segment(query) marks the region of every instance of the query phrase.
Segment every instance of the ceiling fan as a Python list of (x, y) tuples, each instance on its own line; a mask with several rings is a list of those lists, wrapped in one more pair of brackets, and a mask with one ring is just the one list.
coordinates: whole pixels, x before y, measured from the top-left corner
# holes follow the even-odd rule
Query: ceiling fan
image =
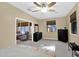
[(48, 12), (46, 11), (54, 12), (56, 10), (51, 9), (49, 9), (57, 3), (55, 2), (49, 2), (51, 3), (45, 2), (33, 2), (33, 4), (35, 4), (38, 8), (39, 6), (39, 9), (33, 10), (29, 9), (30, 11), (35, 12), (41, 11), (42, 12)]

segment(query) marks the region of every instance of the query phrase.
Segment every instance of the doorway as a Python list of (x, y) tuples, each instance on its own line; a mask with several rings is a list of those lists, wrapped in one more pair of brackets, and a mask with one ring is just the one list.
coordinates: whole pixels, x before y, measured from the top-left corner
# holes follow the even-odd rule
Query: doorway
[(16, 18), (16, 44), (23, 42), (29, 41), (27, 40), (33, 41), (33, 35), (32, 37), (33, 31), (33, 22), (30, 21), (25, 19), (20, 18)]

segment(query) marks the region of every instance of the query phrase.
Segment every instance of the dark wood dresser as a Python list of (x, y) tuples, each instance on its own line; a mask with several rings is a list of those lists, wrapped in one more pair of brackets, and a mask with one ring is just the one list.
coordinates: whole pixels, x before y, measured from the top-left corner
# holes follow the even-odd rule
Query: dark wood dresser
[(68, 42), (68, 30), (66, 29), (58, 29), (58, 39), (59, 41)]

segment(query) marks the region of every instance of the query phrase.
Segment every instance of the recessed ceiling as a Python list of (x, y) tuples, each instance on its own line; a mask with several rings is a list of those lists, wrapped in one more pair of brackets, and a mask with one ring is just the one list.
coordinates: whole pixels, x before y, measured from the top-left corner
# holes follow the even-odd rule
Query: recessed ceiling
[(38, 7), (34, 4), (32, 3), (34, 2), (10, 2), (8, 3), (16, 7), (17, 8), (18, 8), (23, 11), (32, 16), (38, 19), (43, 19), (54, 18), (66, 16), (71, 9), (73, 8), (76, 3), (77, 2), (56, 2), (56, 4), (50, 8), (55, 10), (55, 12), (50, 12), (42, 13), (41, 11), (35, 12), (29, 11), (32, 10), (36, 10)]

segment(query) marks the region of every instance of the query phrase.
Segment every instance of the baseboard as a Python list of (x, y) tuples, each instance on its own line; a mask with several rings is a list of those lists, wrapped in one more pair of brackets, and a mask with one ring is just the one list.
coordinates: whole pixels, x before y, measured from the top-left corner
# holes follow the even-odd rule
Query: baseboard
[(51, 38), (45, 37), (42, 39), (51, 40), (57, 40), (57, 38)]

